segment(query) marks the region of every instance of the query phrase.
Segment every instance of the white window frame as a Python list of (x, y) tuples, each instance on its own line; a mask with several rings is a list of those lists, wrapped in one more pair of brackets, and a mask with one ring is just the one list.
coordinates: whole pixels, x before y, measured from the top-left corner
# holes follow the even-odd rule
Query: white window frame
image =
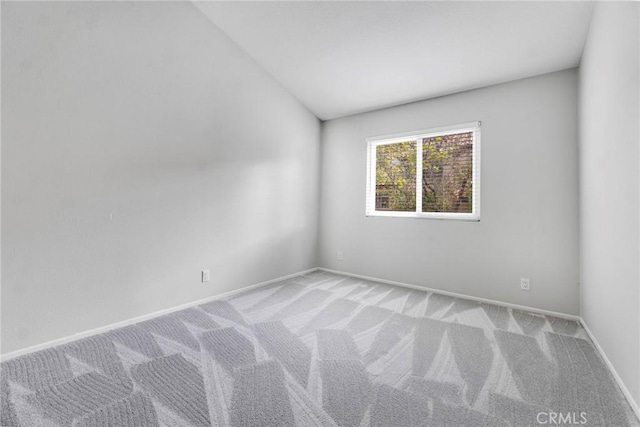
[[(366, 193), (366, 216), (387, 217), (395, 217), (476, 221), (480, 221), (481, 181), (480, 164), (481, 150), (481, 121), (475, 121), (467, 123), (416, 131), (367, 138), (367, 170)], [(461, 133), (473, 132), (472, 163), (472, 181), (473, 185), (472, 202), (472, 213), (435, 212), (422, 212), (422, 156), (423, 152), (422, 139), (437, 136)], [(416, 146), (416, 211), (407, 212), (397, 211), (376, 211), (375, 207), (376, 193), (376, 151), (378, 146), (402, 142), (410, 142), (415, 140)]]

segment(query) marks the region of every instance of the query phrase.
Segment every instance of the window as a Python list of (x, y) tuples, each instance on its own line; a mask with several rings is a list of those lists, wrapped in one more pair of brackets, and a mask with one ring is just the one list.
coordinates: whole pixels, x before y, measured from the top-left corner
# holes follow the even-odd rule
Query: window
[(480, 121), (448, 127), (368, 139), (368, 155), (366, 213), (369, 216), (394, 216), (426, 218), (476, 220), (480, 220)]

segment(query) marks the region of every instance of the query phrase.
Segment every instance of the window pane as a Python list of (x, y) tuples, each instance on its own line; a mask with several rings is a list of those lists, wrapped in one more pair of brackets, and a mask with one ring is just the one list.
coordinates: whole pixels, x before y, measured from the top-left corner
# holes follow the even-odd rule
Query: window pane
[(423, 147), (422, 208), (422, 212), (438, 212), (471, 213), (473, 202), (472, 172), (473, 150), (473, 131), (455, 134), (431, 137), (422, 139)]
[(392, 144), (380, 145), (376, 147), (376, 196), (375, 205), (377, 211), (416, 211), (416, 141), (408, 141)]

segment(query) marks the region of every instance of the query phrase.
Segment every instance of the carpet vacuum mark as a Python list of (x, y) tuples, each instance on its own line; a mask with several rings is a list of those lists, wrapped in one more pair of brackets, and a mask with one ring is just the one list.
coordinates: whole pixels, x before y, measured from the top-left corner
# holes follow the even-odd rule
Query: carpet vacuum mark
[(525, 427), (550, 424), (552, 419), (587, 426), (618, 427), (640, 426), (612, 376), (583, 329), (577, 322), (318, 271), (60, 346), (8, 360), (0, 365), (0, 425), (14, 427), (169, 427), (206, 426), (239, 427), (325, 426), (436, 427)]

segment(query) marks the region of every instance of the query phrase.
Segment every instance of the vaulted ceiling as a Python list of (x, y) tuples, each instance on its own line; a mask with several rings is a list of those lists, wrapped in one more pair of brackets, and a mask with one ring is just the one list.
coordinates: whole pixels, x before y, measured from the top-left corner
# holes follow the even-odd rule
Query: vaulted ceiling
[(319, 1), (281, 2), (215, 2), (194, 2), (200, 10), (319, 118), (325, 120), (486, 86), (578, 66), (589, 26), (593, 2), (447, 2), (437, 1), (407, 2), (341, 2)]

